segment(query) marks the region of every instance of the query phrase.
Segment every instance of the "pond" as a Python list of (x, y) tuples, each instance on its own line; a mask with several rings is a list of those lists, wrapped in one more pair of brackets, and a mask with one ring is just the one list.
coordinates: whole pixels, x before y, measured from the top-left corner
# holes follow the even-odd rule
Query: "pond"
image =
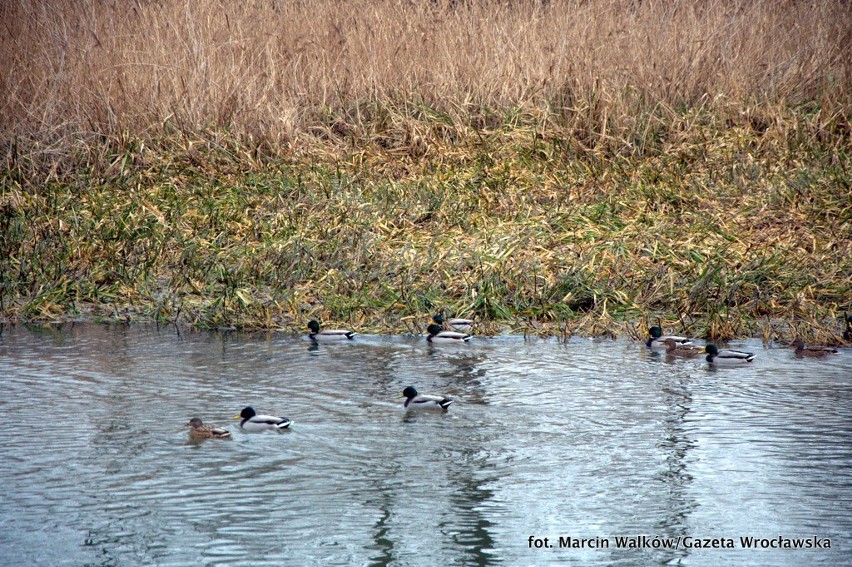
[[(57, 328), (5, 327), (0, 335), (0, 407), (5, 433), (0, 449), (0, 565), (17, 565), (659, 565), (849, 565), (852, 524), (852, 350), (824, 359), (796, 359), (792, 350), (747, 339), (730, 344), (758, 354), (752, 365), (713, 369), (702, 359), (673, 359), (626, 340), (475, 337), (469, 344), (432, 346), (419, 336), (360, 336), (347, 344), (311, 346), (304, 338), (273, 334), (208, 333), (144, 326), (67, 325)], [(243, 433), (232, 416), (246, 406), (294, 420), (286, 432)], [(448, 412), (405, 414), (400, 393), (408, 385), (456, 399)], [(230, 429), (233, 439), (191, 442), (183, 425), (192, 416)]]

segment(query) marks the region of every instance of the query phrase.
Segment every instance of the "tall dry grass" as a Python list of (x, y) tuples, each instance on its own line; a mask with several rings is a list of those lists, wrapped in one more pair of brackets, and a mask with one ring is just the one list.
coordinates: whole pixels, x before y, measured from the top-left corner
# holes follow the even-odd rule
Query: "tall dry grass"
[(0, 139), (7, 154), (14, 143), (53, 158), (68, 150), (69, 142), (127, 135), (150, 139), (178, 130), (225, 129), (274, 149), (291, 149), (304, 136), (346, 139), (397, 132), (391, 143), (416, 145), (418, 136), (435, 136), (412, 125), (423, 114), (435, 114), (449, 126), (436, 135), (453, 135), (454, 128), (499, 126), (520, 109), (526, 120), (559, 128), (582, 144), (637, 151), (653, 143), (670, 116), (690, 107), (735, 116), (779, 106), (809, 105), (821, 115), (819, 126), (848, 130), (852, 81), (852, 20), (849, 1), (718, 0), (713, 2), (616, 0), (534, 1), (277, 0), (199, 1), (8, 0), (0, 5)]

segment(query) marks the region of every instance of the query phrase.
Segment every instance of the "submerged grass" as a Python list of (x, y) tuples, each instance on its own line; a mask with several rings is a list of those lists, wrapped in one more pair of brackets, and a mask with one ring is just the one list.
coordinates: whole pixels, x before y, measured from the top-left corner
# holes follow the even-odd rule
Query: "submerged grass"
[(708, 4), (614, 0), (539, 2), (275, 2), (117, 3), (64, 1), (9, 2), (0, 7), (6, 26), (0, 36), (0, 202), (0, 312), (5, 320), (52, 321), (76, 317), (116, 320), (148, 319), (206, 328), (302, 329), (311, 317), (365, 331), (421, 332), (435, 311), (480, 317), (479, 332), (557, 335), (645, 334), (649, 325), (715, 340), (743, 336), (839, 343), (844, 312), (852, 310), (852, 182), (852, 31), (846, 2), (803, 3), (757, 0)]

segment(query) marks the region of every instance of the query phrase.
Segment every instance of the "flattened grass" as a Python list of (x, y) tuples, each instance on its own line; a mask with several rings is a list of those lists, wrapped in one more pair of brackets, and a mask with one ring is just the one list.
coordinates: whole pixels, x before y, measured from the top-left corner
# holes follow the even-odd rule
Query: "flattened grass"
[(480, 317), (483, 332), (507, 331), (550, 335), (642, 333), (651, 323), (714, 340), (742, 336), (839, 342), (841, 312), (849, 308), (851, 263), (850, 147), (817, 145), (812, 137), (775, 137), (742, 124), (724, 129), (696, 122), (653, 152), (625, 154), (575, 150), (555, 128), (515, 121), (490, 130), (454, 125), (454, 135), (446, 136), (447, 123), (430, 116), (410, 125), (424, 133), (416, 146), (371, 140), (345, 152), (321, 142), (289, 156), (264, 155), (221, 132), (206, 138), (172, 137), (155, 145), (132, 139), (117, 140), (98, 150), (110, 156), (89, 167), (43, 177), (15, 175), (28, 167), (21, 160), (4, 171), (2, 199), (2, 308), (5, 318), (46, 321), (78, 315), (109, 319), (153, 319), (207, 328), (301, 329), (310, 318), (377, 332), (421, 332), (434, 310)]

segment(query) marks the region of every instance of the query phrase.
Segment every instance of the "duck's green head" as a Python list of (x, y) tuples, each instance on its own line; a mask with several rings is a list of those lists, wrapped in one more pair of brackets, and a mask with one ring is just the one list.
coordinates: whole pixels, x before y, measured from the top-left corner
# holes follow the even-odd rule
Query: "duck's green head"
[(649, 329), (649, 333), (651, 337), (656, 339), (657, 338), (661, 337), (663, 333), (662, 329), (658, 326), (654, 326), (650, 328)]
[(234, 419), (239, 419), (241, 418), (246, 420), (256, 415), (255, 410), (251, 407), (245, 407), (239, 415), (234, 416)]
[(428, 331), (429, 335), (434, 336), (438, 334), (443, 331), (442, 327), (437, 324), (430, 324), (427, 328), (427, 333)]
[(411, 399), (417, 396), (418, 394), (417, 390), (413, 387), (412, 386), (408, 386), (403, 390), (402, 395), (407, 399)]
[(312, 332), (317, 333), (320, 331), (320, 325), (318, 321), (316, 320), (312, 320), (308, 323), (308, 327)]
[(705, 347), (705, 352), (711, 355), (717, 355), (719, 351), (715, 344), (711, 344), (713, 343), (708, 343)]
[(441, 313), (438, 313), (433, 316), (433, 321), (441, 326), (445, 321)]

